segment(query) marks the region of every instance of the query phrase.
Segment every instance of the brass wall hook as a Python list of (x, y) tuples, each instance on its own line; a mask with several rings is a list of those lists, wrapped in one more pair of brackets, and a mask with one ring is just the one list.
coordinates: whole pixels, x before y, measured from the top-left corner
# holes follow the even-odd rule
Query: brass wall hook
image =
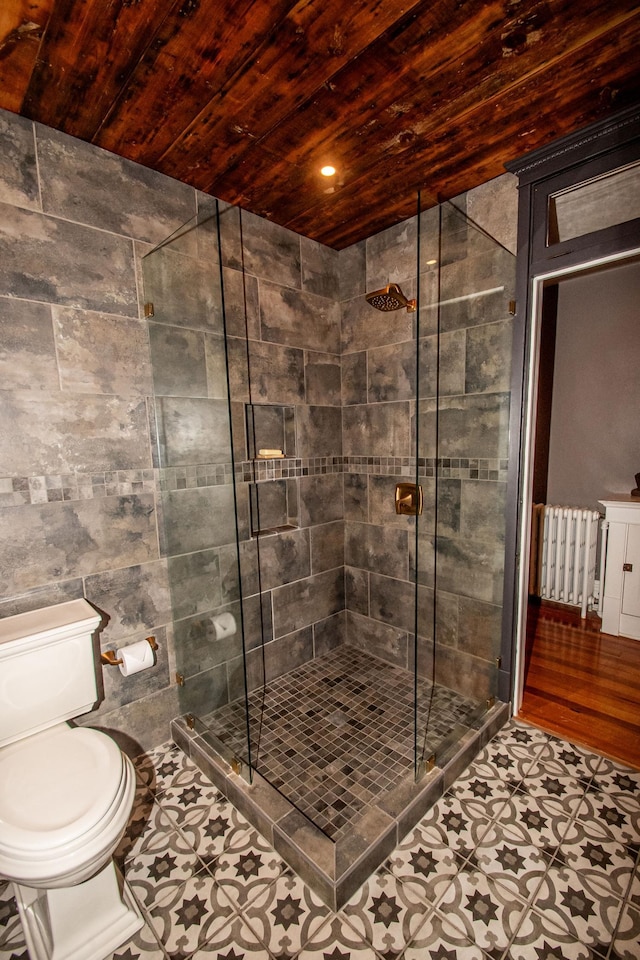
[[(122, 664), (122, 659), (117, 657), (117, 652), (113, 650), (109, 650), (101, 653), (101, 662), (108, 665), (115, 666)], [(154, 652), (159, 648), (155, 637), (152, 636), (145, 638)]]

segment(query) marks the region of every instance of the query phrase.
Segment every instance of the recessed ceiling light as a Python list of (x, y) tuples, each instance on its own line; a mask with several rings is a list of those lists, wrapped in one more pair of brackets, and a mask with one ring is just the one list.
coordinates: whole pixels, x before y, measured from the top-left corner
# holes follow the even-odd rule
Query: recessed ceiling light
[(330, 165), (326, 165), (321, 168), (320, 172), (323, 176), (328, 177), (334, 176), (336, 173), (336, 168)]
[(435, 265), (437, 262), (437, 260), (435, 259), (430, 259), (426, 261), (426, 265)]

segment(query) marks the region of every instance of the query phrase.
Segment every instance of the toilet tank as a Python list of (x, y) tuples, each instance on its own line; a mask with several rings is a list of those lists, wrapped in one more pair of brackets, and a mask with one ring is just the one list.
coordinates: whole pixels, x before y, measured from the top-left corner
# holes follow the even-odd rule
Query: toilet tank
[(96, 704), (97, 692), (92, 636), (102, 618), (86, 600), (79, 599), (13, 616), (0, 620), (0, 747), (89, 711)]

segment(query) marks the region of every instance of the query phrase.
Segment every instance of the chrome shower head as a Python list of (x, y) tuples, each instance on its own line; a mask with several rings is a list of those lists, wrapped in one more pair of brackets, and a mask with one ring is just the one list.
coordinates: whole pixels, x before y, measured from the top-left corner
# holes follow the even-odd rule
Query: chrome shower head
[(393, 311), (406, 307), (408, 313), (416, 311), (416, 299), (409, 300), (405, 296), (398, 285), (394, 283), (389, 283), (385, 288), (366, 294), (366, 299), (373, 307), (384, 312)]

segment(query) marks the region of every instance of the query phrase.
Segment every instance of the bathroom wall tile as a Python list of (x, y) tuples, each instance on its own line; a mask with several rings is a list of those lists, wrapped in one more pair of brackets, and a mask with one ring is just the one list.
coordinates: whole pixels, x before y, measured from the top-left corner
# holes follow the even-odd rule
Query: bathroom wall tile
[(438, 538), (438, 579), (441, 589), (450, 592), (496, 604), (500, 603), (502, 598), (504, 567), (504, 547), (482, 542), (459, 539), (448, 539), (442, 537)]
[[(105, 664), (101, 665), (100, 678), (102, 682), (102, 697), (99, 706), (86, 718), (93, 726), (100, 722), (101, 717), (131, 702), (145, 698), (169, 686), (169, 668), (166, 629), (162, 627), (155, 630), (155, 635), (158, 647), (154, 655), (154, 664), (147, 669), (127, 677), (122, 676), (119, 668)], [(145, 641), (145, 634), (132, 635), (121, 647), (125, 647), (132, 643)]]
[(338, 304), (332, 299), (278, 285), (265, 280), (260, 280), (260, 311), (262, 339), (304, 349), (338, 354), (340, 349), (340, 309)]
[(298, 409), (296, 419), (297, 445), (297, 457), (305, 458), (341, 456), (343, 451), (341, 434), (342, 418), (340, 408), (325, 406), (306, 406)]
[(367, 388), (367, 353), (364, 351), (342, 355), (342, 401), (343, 405), (360, 404), (366, 404), (368, 399)]
[(439, 341), (439, 358), (438, 354), (438, 339), (434, 337), (426, 337), (420, 341), (420, 352), (419, 397), (423, 398), (461, 394), (465, 392), (465, 366), (466, 344), (465, 330), (453, 331), (455, 332), (441, 334)]
[[(403, 482), (413, 482), (416, 475), (396, 476), (383, 476), (370, 473), (368, 477), (369, 489), (369, 521), (378, 524), (392, 524), (403, 530), (413, 530), (416, 521), (411, 517), (395, 514), (395, 492), (396, 484)], [(425, 511), (428, 512), (430, 504), (424, 483), (425, 493)], [(427, 521), (425, 516), (422, 522)]]
[(100, 632), (100, 641), (102, 646), (114, 644), (143, 630), (149, 631), (172, 620), (167, 566), (166, 561), (158, 560), (150, 563), (138, 564), (85, 577), (85, 597), (104, 616)]
[[(197, 675), (232, 660), (242, 654), (242, 638), (240, 630), (227, 637), (217, 638), (211, 617), (220, 612), (230, 612), (239, 624), (239, 602), (223, 611), (214, 610), (207, 613), (175, 622), (174, 627), (175, 664), (177, 671), (187, 678), (192, 678)], [(207, 713), (221, 702), (212, 700)], [(222, 702), (226, 701), (226, 695)]]
[(345, 604), (347, 609), (365, 616), (369, 616), (369, 583), (370, 575), (367, 571), (356, 568), (357, 567), (345, 566)]
[[(167, 566), (173, 616), (176, 620), (206, 612), (237, 597), (223, 596), (221, 570), (221, 552), (225, 550), (231, 552), (231, 547), (224, 547), (219, 550), (214, 548), (167, 558)], [(232, 555), (235, 561), (236, 553), (235, 548)]]
[(2, 348), (0, 355), (0, 382), (2, 391), (21, 390), (36, 392), (45, 391), (58, 391), (60, 387), (52, 325), (51, 309), (48, 305), (29, 301), (0, 298), (0, 340)]
[[(509, 301), (514, 298), (511, 290), (498, 291), (491, 293), (479, 293), (464, 300), (457, 299), (453, 293), (450, 301), (441, 305), (440, 312), (440, 325), (442, 333), (504, 320), (509, 314)], [(452, 284), (453, 290), (458, 282), (455, 277)]]
[[(374, 309), (363, 296), (342, 303), (341, 309), (342, 321), (342, 352), (346, 353), (411, 340), (413, 328), (413, 314), (400, 310), (390, 314)], [(379, 289), (386, 284), (382, 283), (372, 289)], [(404, 293), (410, 297), (408, 286)]]
[(417, 222), (414, 216), (366, 239), (366, 268), (367, 290), (380, 289), (390, 282), (401, 283), (407, 279), (416, 278), (416, 258)]
[(328, 618), (313, 625), (314, 650), (314, 654), (315, 658), (323, 656), (341, 646), (346, 642), (346, 618), (345, 611), (341, 611), (333, 616)]
[(172, 718), (187, 713), (191, 713), (197, 716), (205, 716), (211, 709), (211, 704), (222, 705), (229, 701), (227, 670), (225, 664), (220, 664), (187, 679), (184, 687), (177, 686), (172, 689), (178, 689), (178, 709)]
[(266, 534), (277, 528), (297, 523), (298, 511), (297, 489), (295, 480), (285, 479), (263, 482), (251, 485), (251, 526), (254, 533), (259, 531)]
[(280, 639), (273, 640), (264, 647), (265, 663), (265, 675), (268, 682), (304, 664), (313, 658), (313, 629), (309, 626)]
[(40, 204), (33, 124), (30, 120), (4, 111), (0, 111), (0, 201), (29, 209), (40, 209)]
[(388, 526), (347, 522), (345, 526), (345, 563), (352, 566), (402, 579), (408, 579), (408, 536), (406, 531)]
[(340, 520), (335, 522), (322, 524), (312, 527), (310, 531), (311, 537), (311, 569), (314, 574), (335, 568), (344, 564), (344, 522)]
[(338, 474), (325, 474), (299, 478), (300, 509), (300, 524), (305, 527), (317, 524), (322, 524), (343, 519), (342, 475)]
[(236, 534), (234, 515), (233, 489), (230, 484), (211, 487), (191, 488), (164, 492), (162, 500), (163, 517), (166, 540), (166, 555), (171, 556), (193, 552), (234, 542)]
[(469, 217), (490, 235), (498, 241), (514, 255), (517, 251), (518, 193), (518, 179), (514, 174), (505, 173), (473, 189), (466, 194), (466, 209)]
[(231, 411), (231, 418), (233, 449), (234, 461), (238, 463), (249, 458), (248, 457), (247, 428), (246, 419), (246, 411), (245, 404), (241, 402), (232, 401), (230, 405)]
[(16, 395), (14, 400), (7, 396), (4, 403), (4, 429), (0, 436), (0, 459), (6, 474), (18, 476), (41, 475), (81, 472), (90, 474), (103, 471), (147, 468), (151, 466), (146, 407), (145, 402), (138, 399), (129, 400), (111, 397), (78, 396), (66, 397), (52, 395), (41, 399), (23, 399), (22, 395)]
[(154, 304), (154, 322), (209, 332), (223, 335), (223, 325), (222, 299), (219, 270), (208, 260), (200, 260), (175, 251), (171, 244), (153, 251), (142, 261), (144, 284), (144, 298)]
[(157, 396), (207, 396), (207, 371), (204, 336), (201, 332), (183, 329), (179, 327), (149, 322), (148, 327), (154, 391)]
[[(253, 403), (263, 402), (287, 404), (300, 403), (304, 401), (304, 354), (302, 350), (276, 344), (252, 341), (250, 347), (249, 369), (250, 373), (251, 397)], [(243, 361), (246, 369), (246, 354), (243, 358), (241, 350), (237, 350), (239, 367)], [(233, 398), (239, 398), (234, 389)]]
[[(508, 453), (509, 409), (510, 399), (508, 394), (494, 394), (463, 397), (443, 397), (440, 402), (439, 456), (458, 458), (506, 458)], [(434, 402), (427, 400), (420, 404), (420, 436), (426, 439), (420, 455), (427, 457), (436, 455), (430, 440), (434, 436), (435, 412)]]
[(243, 257), (241, 220), (246, 214), (241, 208), (216, 199), (197, 190), (196, 197), (199, 209), (210, 214), (218, 209), (220, 236), (220, 249), (223, 265), (242, 271), (243, 265)]
[(465, 393), (474, 393), (508, 392), (510, 387), (512, 341), (512, 324), (509, 320), (498, 323), (487, 324), (467, 330), (466, 339), (466, 362)]
[(259, 562), (261, 577), (261, 589), (266, 590), (307, 577), (311, 574), (310, 530), (296, 530), (279, 533), (278, 535), (261, 537), (258, 547), (259, 551)]
[(238, 598), (238, 558), (240, 563), (242, 592), (245, 597), (259, 592), (259, 567), (258, 544), (257, 539), (241, 541), (238, 546), (231, 544), (220, 548), (220, 566), (223, 595), (230, 600)]
[(368, 476), (365, 474), (349, 473), (345, 473), (343, 478), (344, 488), (344, 513), (345, 519), (350, 520), (366, 522), (369, 516), (368, 495)]
[(334, 355), (306, 351), (305, 356), (305, 383), (306, 389), (305, 400), (309, 404), (341, 405), (341, 367), (340, 358)]
[(260, 326), (258, 280), (248, 274), (243, 274), (241, 270), (224, 267), (223, 272), (225, 328), (228, 336), (260, 339)]
[(37, 148), (44, 212), (156, 244), (165, 240), (196, 213), (194, 190), (189, 186), (146, 167), (44, 126), (36, 123)]
[(404, 668), (408, 669), (408, 640), (406, 632), (367, 617), (363, 617), (351, 611), (347, 611), (347, 640), (348, 644), (375, 656)]
[(77, 721), (82, 725), (94, 727), (108, 733), (125, 753), (132, 759), (168, 740), (170, 736), (170, 722), (178, 716), (191, 711), (182, 708), (179, 693), (181, 689), (174, 684), (140, 700), (135, 701), (97, 717), (93, 721), (93, 714), (89, 713)]
[(486, 660), (492, 660), (500, 654), (502, 619), (502, 607), (497, 604), (488, 604), (478, 600), (460, 596), (459, 601), (458, 628), (457, 645), (460, 650)]
[(152, 394), (152, 383), (147, 322), (56, 306), (52, 306), (54, 332), (60, 375), (60, 385), (63, 390), (78, 393), (111, 394), (122, 396), (146, 396)]
[[(239, 338), (228, 338), (226, 343), (227, 349), (229, 385), (230, 396), (234, 402), (243, 404), (249, 401), (249, 381), (248, 368), (247, 341)], [(247, 458), (245, 453), (242, 459)]]
[(436, 264), (427, 266), (429, 261), (438, 261), (440, 256), (440, 228), (441, 206), (436, 204), (422, 209), (420, 215), (420, 257), (422, 270), (429, 269), (435, 273), (438, 269)]
[[(437, 523), (438, 527), (437, 532), (439, 537), (454, 537), (460, 534), (462, 526), (461, 515), (462, 508), (461, 503), (462, 493), (461, 493), (463, 481), (449, 478), (440, 478), (437, 485), (438, 507)], [(429, 501), (435, 504), (435, 481), (429, 481), (424, 485), (425, 493), (430, 494)], [(464, 533), (463, 535), (472, 535)]]
[(411, 455), (411, 437), (410, 407), (407, 401), (397, 403), (384, 403), (346, 407), (343, 411), (343, 456), (380, 456), (407, 457)]
[(450, 647), (439, 647), (436, 659), (436, 682), (445, 686), (473, 700), (480, 702), (485, 701), (495, 693), (496, 671), (495, 665), (477, 657), (462, 652)]
[(371, 349), (368, 354), (368, 398), (370, 403), (377, 402), (415, 399), (416, 393), (417, 357), (415, 341), (402, 343)]
[(81, 578), (53, 582), (24, 591), (15, 596), (3, 597), (0, 601), (0, 619), (11, 616), (74, 600), (83, 598), (83, 582)]
[(415, 585), (410, 581), (397, 579), (372, 573), (370, 577), (370, 617), (396, 627), (405, 632), (413, 632), (415, 624), (416, 610)]
[(301, 235), (300, 239), (302, 290), (335, 300), (339, 300), (339, 267), (340, 255), (337, 251)]
[(278, 637), (291, 633), (317, 621), (322, 620), (336, 613), (344, 608), (344, 576), (342, 569), (319, 574), (273, 590), (274, 634)]
[(366, 291), (366, 241), (362, 241), (341, 251), (339, 258), (339, 300), (350, 300), (364, 295)]
[(4, 545), (0, 561), (0, 592), (7, 597), (49, 582), (82, 576), (157, 559), (158, 551), (155, 533), (155, 511), (153, 495), (133, 495), (89, 500), (16, 507), (0, 512), (0, 540)]
[(51, 302), (81, 308), (133, 317), (138, 316), (138, 307), (132, 243), (124, 238), (0, 203), (0, 288), (7, 296), (44, 302)]
[(463, 480), (462, 484), (461, 505), (461, 535), (476, 540), (485, 540), (491, 543), (504, 543), (505, 535), (506, 500), (506, 483), (495, 481), (483, 481)]
[(231, 461), (231, 442), (227, 401), (201, 398), (159, 397), (156, 402), (162, 465), (170, 467), (190, 464), (227, 463)]
[(300, 237), (290, 230), (243, 210), (241, 214), (244, 263), (247, 272), (259, 278), (268, 278), (275, 283), (301, 289)]
[(207, 397), (214, 399), (222, 399), (226, 401), (229, 395), (226, 354), (225, 341), (223, 337), (212, 334), (204, 334), (205, 346), (205, 356), (207, 387)]
[(261, 594), (243, 598), (242, 605), (244, 637), (244, 643), (247, 650), (254, 650), (269, 642), (273, 637), (272, 599), (270, 591), (264, 590)]

